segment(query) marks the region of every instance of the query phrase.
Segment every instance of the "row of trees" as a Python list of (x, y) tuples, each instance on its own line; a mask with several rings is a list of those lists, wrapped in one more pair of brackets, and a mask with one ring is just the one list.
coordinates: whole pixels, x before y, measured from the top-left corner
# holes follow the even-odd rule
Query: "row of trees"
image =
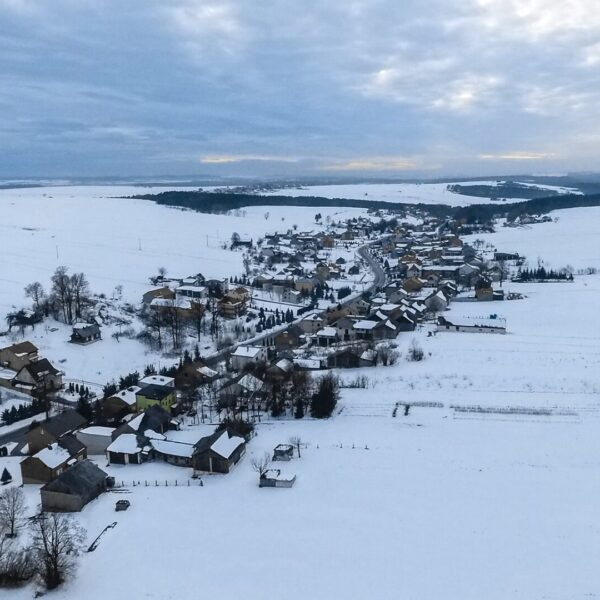
[(47, 315), (51, 314), (56, 318), (68, 324), (72, 324), (82, 317), (84, 310), (90, 303), (90, 290), (88, 281), (84, 273), (74, 273), (70, 275), (66, 266), (58, 266), (51, 278), (51, 287), (48, 293), (41, 283), (37, 281), (25, 286), (25, 295), (32, 300), (34, 310), (37, 315)]
[(522, 282), (535, 281), (561, 280), (566, 281), (572, 281), (573, 277), (572, 273), (566, 270), (557, 271), (552, 269), (547, 269), (540, 265), (538, 268), (532, 269), (519, 269), (518, 273), (514, 280)]
[[(59, 513), (44, 513), (28, 521), (25, 516), (25, 503), (22, 488), (10, 487), (0, 492), (0, 587), (12, 587), (24, 584), (37, 576), (48, 590), (59, 586), (75, 570), (77, 557), (82, 550), (82, 545), (85, 538), (85, 531), (69, 516)], [(18, 535), (25, 527), (28, 531), (28, 542), (21, 544)]]
[(38, 414), (43, 413), (46, 409), (46, 402), (41, 399), (33, 397), (31, 403), (22, 403), (17, 406), (12, 405), (11, 409), (6, 409), (2, 412), (1, 421), (4, 425), (9, 425), (17, 421), (34, 416)]

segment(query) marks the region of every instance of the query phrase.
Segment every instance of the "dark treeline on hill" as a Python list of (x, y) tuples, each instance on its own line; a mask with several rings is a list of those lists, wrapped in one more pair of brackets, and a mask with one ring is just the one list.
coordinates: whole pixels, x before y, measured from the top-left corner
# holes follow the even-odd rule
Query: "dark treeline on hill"
[(562, 194), (513, 203), (491, 204), (477, 204), (461, 207), (454, 207), (443, 204), (407, 204), (372, 200), (316, 197), (267, 196), (248, 194), (221, 192), (183, 191), (167, 191), (162, 193), (137, 195), (132, 198), (151, 200), (161, 205), (184, 208), (206, 213), (220, 213), (251, 206), (284, 206), (361, 208), (375, 210), (379, 209), (403, 214), (409, 211), (420, 210), (439, 218), (452, 218), (465, 223), (486, 223), (496, 218), (506, 217), (509, 221), (526, 214), (544, 214), (559, 209), (581, 207), (600, 206), (600, 194), (585, 195), (579, 194)]
[(496, 218), (505, 217), (511, 221), (520, 216), (530, 214), (545, 214), (554, 210), (570, 208), (600, 206), (600, 194), (587, 195), (575, 194), (566, 194), (549, 197), (538, 198), (521, 202), (500, 205), (494, 204), (478, 204), (462, 207), (453, 207), (450, 214), (457, 220), (467, 223), (484, 223)]
[(475, 185), (468, 185), (454, 184), (448, 186), (448, 190), (454, 193), (476, 197), (483, 197), (493, 199), (507, 198), (524, 199), (532, 199), (548, 197), (560, 195), (560, 192), (522, 184), (514, 182), (503, 182), (496, 185), (477, 184)]
[(425, 210), (436, 216), (446, 216), (452, 207), (446, 205), (406, 204), (371, 200), (315, 197), (311, 196), (297, 197), (281, 195), (266, 196), (255, 194), (247, 194), (231, 192), (175, 191), (168, 191), (156, 194), (137, 195), (132, 198), (152, 200), (163, 205), (187, 208), (206, 213), (219, 213), (251, 206), (292, 206), (315, 207), (342, 207), (351, 208), (378, 209), (396, 212), (404, 212), (408, 207)]

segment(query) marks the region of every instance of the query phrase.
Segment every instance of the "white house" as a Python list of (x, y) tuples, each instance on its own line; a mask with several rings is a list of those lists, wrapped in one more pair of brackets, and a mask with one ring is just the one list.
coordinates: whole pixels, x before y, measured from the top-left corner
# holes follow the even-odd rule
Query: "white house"
[(243, 370), (245, 366), (251, 363), (256, 363), (267, 360), (267, 349), (263, 347), (251, 346), (239, 346), (231, 356), (231, 365), (233, 369), (239, 371)]

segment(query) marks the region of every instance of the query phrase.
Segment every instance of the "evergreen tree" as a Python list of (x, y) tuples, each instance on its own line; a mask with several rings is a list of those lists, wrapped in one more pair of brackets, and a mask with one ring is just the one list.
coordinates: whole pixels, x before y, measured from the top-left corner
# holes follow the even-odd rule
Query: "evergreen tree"
[(93, 416), (94, 416), (92, 407), (89, 401), (86, 396), (81, 396), (77, 402), (77, 406), (76, 408), (77, 412), (89, 422), (93, 421)]
[(4, 486), (12, 481), (12, 476), (7, 469), (8, 468), (4, 468), (2, 474), (3, 475), (0, 477), (0, 481)]
[(311, 408), (311, 413), (314, 418), (328, 418), (333, 413), (339, 397), (339, 380), (331, 373), (329, 373), (320, 379), (317, 391), (312, 397)]

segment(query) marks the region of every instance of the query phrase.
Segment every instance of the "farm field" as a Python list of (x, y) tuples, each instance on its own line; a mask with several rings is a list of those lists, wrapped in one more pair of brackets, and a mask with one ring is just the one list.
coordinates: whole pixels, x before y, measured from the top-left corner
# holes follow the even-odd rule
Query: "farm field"
[[(452, 206), (467, 206), (473, 204), (485, 204), (491, 202), (489, 198), (464, 195), (447, 190), (448, 183), (387, 183), (383, 184), (371, 183), (363, 184), (341, 184), (306, 186), (299, 188), (286, 188), (264, 193), (268, 195), (283, 195), (295, 197), (310, 196), (333, 198), (359, 199), (414, 204), (422, 203), (431, 204), (446, 204)], [(463, 185), (496, 185), (498, 181), (459, 182)], [(574, 191), (563, 187), (542, 185), (536, 187), (563, 192)]]
[[(600, 291), (600, 275), (577, 276), (573, 283), (533, 284), (504, 283), (505, 289), (523, 294), (525, 299), (495, 303), (453, 302), (447, 317), (498, 314), (506, 318), (508, 334), (433, 333), (433, 325), (398, 337), (398, 349), (403, 355), (414, 337), (427, 355), (419, 364), (400, 359), (393, 367), (339, 371), (346, 384), (363, 375), (368, 380), (366, 389), (344, 389), (335, 415), (326, 421), (267, 420), (259, 424), (246, 456), (230, 475), (204, 477), (204, 486), (186, 485), (191, 470), (159, 463), (107, 468), (101, 456), (97, 463), (126, 484), (126, 492), (104, 494), (76, 517), (87, 529), (89, 543), (114, 520), (118, 525), (103, 536), (96, 551), (82, 556), (77, 578), (52, 595), (58, 599), (184, 598), (206, 595), (227, 599), (264, 597), (266, 585), (282, 584), (289, 600), (342, 598), (466, 599), (568, 600), (600, 595), (596, 564), (600, 558), (600, 511), (598, 507), (600, 455), (600, 323), (596, 306)], [(260, 489), (250, 461), (297, 434), (305, 443), (301, 458), (286, 464), (285, 470), (299, 477), (293, 489)], [(589, 228), (585, 239), (562, 252), (570, 265), (584, 264), (582, 250), (593, 243), (594, 227)], [(114, 500), (125, 497), (133, 504), (126, 513), (114, 513)], [(37, 486), (26, 486), (31, 511), (38, 499)], [(17, 599), (32, 597), (31, 587), (10, 594)], [(536, 233), (536, 227), (514, 230), (525, 238)], [(561, 217), (555, 225), (566, 229), (570, 219)], [(18, 459), (5, 459), (14, 472)], [(152, 481), (171, 483), (153, 488)], [(403, 404), (412, 405), (405, 417)]]

